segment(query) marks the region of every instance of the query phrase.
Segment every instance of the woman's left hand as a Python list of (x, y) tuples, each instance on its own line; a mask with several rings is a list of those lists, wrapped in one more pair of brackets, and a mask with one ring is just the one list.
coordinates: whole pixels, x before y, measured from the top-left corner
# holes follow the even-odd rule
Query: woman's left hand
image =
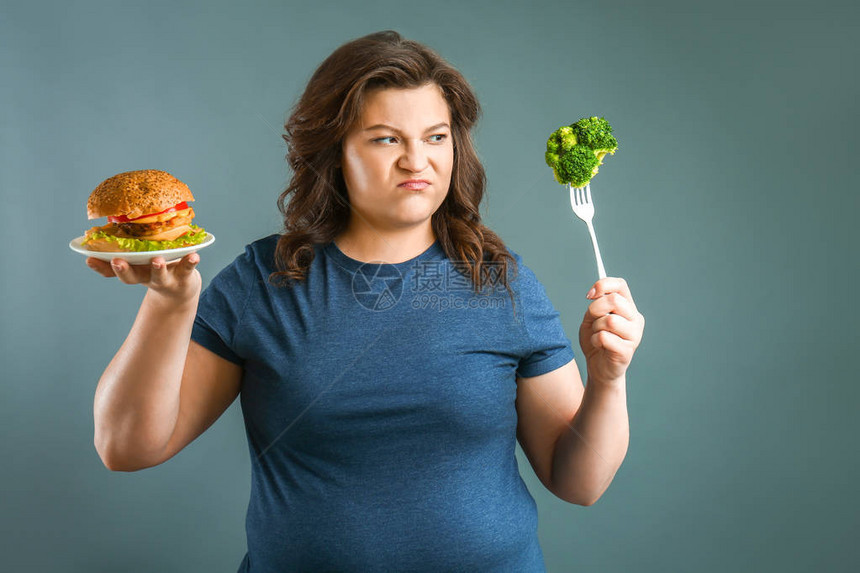
[(637, 310), (627, 283), (623, 278), (607, 277), (596, 282), (586, 298), (594, 300), (589, 306), (582, 322), (579, 333), (580, 345), (586, 359), (589, 384), (594, 381), (607, 384), (618, 384), (623, 383), (627, 369), (642, 338), (645, 320), (643, 315)]

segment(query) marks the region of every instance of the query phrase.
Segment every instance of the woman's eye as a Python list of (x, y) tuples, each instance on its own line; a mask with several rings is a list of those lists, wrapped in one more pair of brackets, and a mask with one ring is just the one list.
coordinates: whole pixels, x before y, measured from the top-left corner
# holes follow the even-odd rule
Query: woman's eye
[[(376, 138), (372, 140), (375, 143), (386, 145), (391, 145), (399, 143), (397, 137), (393, 136), (388, 136), (386, 137)], [(429, 137), (427, 141), (431, 143), (442, 143), (447, 139), (448, 135), (446, 134), (436, 134)]]

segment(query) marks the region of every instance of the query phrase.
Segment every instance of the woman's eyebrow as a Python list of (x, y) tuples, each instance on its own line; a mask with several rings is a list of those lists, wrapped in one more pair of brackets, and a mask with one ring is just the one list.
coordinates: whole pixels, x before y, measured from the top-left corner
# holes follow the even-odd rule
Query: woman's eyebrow
[[(402, 133), (400, 130), (392, 126), (385, 124), (377, 124), (363, 129), (363, 131), (370, 131), (379, 129), (383, 129), (387, 130), (392, 131), (399, 134)], [(450, 126), (447, 122), (443, 122), (432, 126), (426, 129), (425, 133), (429, 132), (434, 131), (441, 128), (449, 128), (450, 130)]]

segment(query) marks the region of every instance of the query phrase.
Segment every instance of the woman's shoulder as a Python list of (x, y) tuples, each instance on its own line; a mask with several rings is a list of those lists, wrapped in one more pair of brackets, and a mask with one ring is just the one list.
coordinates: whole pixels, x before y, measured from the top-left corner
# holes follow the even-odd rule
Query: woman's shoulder
[(522, 256), (516, 251), (507, 244), (505, 244), (505, 249), (510, 256), (514, 259), (515, 274), (515, 278), (519, 280), (521, 273), (522, 275), (523, 270), (530, 271), (524, 262)]
[[(284, 234), (278, 233), (274, 233), (267, 236), (257, 239), (246, 245), (245, 250), (246, 254), (254, 255), (258, 258), (269, 259), (273, 259), (275, 255), (279, 241)], [(318, 243), (313, 245), (315, 251), (318, 252), (324, 249), (325, 244)]]
[(252, 273), (259, 274), (267, 274), (271, 272), (270, 268), (274, 268), (274, 258), (279, 234), (274, 234), (254, 240), (246, 244), (243, 251), (236, 255), (230, 263), (219, 274), (229, 273), (233, 275), (245, 276)]
[[(246, 245), (243, 252), (236, 257), (230, 265), (243, 275), (254, 273), (267, 279), (280, 270), (277, 261), (278, 244), (283, 235), (279, 233), (274, 233), (251, 242)], [(314, 244), (315, 255), (319, 255), (325, 251), (325, 244)]]
[(516, 251), (512, 249), (509, 245), (505, 244), (505, 248), (509, 254), (513, 257), (518, 264), (522, 263), (522, 258)]
[(277, 233), (255, 240), (245, 246), (245, 254), (253, 256), (258, 260), (273, 261), (278, 241), (282, 235)]
[(539, 279), (520, 254), (506, 244), (506, 249), (510, 255), (514, 258), (515, 264), (515, 272), (509, 271), (509, 276), (512, 280), (512, 286), (516, 292), (524, 290), (529, 291), (538, 288), (543, 288)]

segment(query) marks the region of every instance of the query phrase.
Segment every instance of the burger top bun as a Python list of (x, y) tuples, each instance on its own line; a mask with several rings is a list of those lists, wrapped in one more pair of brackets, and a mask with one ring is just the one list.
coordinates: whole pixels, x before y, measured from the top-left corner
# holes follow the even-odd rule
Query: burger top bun
[(130, 218), (136, 218), (147, 214), (160, 212), (184, 201), (194, 201), (193, 196), (188, 186), (178, 179), (166, 172), (158, 170), (140, 170), (121, 173), (113, 176), (100, 183), (90, 195), (87, 205), (88, 218), (93, 219), (101, 217), (125, 215)]

